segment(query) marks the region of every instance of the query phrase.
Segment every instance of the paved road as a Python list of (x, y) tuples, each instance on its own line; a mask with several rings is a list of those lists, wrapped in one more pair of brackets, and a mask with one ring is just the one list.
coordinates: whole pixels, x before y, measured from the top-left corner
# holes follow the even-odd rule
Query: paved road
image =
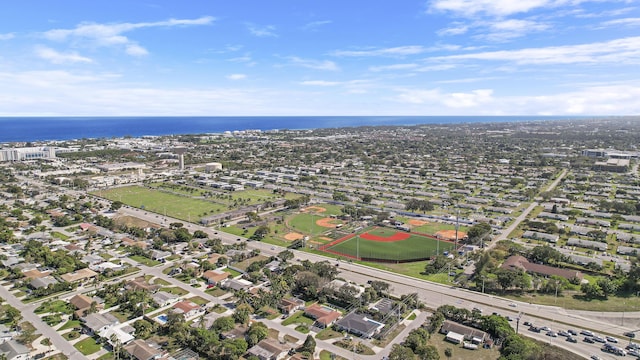
[(51, 327), (42, 321), (40, 317), (33, 312), (37, 306), (36, 304), (24, 304), (3, 286), (0, 286), (0, 297), (13, 307), (21, 311), (24, 321), (30, 322), (35, 327), (37, 332), (50, 339), (55, 348), (59, 350), (69, 357), (72, 360), (87, 360), (89, 359), (76, 350), (74, 346), (72, 345)]

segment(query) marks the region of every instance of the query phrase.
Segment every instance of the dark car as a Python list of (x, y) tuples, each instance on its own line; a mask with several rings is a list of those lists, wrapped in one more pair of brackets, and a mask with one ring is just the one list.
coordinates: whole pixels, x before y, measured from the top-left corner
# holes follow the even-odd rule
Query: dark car
[(567, 337), (571, 335), (568, 332), (564, 331), (560, 331), (557, 333), (559, 337), (560, 336)]
[(568, 333), (574, 336), (578, 335), (578, 334), (575, 330), (571, 329), (567, 330)]
[(595, 341), (590, 337), (585, 337), (583, 340), (583, 342), (590, 343), (595, 343)]
[(532, 326), (533, 324), (531, 322), (527, 321), (526, 320), (523, 324), (523, 325), (528, 326)]
[(577, 339), (575, 337), (569, 336), (566, 339), (566, 341), (573, 343), (577, 343)]
[(637, 335), (633, 332), (626, 332), (622, 334), (625, 336), (631, 338), (635, 338), (635, 335)]

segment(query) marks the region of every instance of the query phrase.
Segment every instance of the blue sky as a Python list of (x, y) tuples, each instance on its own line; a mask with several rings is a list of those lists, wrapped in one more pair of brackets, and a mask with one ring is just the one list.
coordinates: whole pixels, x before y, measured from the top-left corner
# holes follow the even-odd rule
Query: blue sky
[(129, 0), (89, 1), (45, 1), (23, 0), (4, 3), (0, 18), (0, 116), (39, 116), (197, 115), (210, 116), (245, 115), (627, 115), (640, 114), (640, 0), (392, 0), (345, 1), (331, 0), (135, 1)]

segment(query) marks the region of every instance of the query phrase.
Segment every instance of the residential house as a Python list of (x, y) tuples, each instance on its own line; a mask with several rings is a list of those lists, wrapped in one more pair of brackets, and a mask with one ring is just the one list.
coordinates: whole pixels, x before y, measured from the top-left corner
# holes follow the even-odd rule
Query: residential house
[(339, 330), (343, 330), (365, 338), (371, 338), (383, 328), (385, 324), (376, 321), (367, 317), (366, 315), (358, 313), (354, 311), (348, 314), (344, 317), (336, 322), (335, 325)]
[(253, 283), (247, 280), (243, 279), (230, 279), (226, 281), (225, 281), (223, 285), (222, 286), (229, 289), (236, 290), (248, 290), (252, 285), (253, 287)]
[(573, 246), (585, 248), (589, 248), (594, 249), (600, 251), (606, 251), (608, 248), (608, 244), (605, 242), (601, 242), (588, 240), (584, 240), (577, 238), (569, 238), (567, 242), (568, 247), (569, 246)]
[(99, 313), (90, 313), (80, 319), (84, 326), (88, 329), (90, 333), (94, 334), (98, 334), (102, 333), (112, 326), (119, 324), (119, 320), (114, 316), (108, 313), (103, 314)]
[(228, 278), (232, 276), (229, 272), (222, 271), (216, 270), (207, 270), (209, 271), (205, 271), (202, 277), (206, 280), (209, 285), (217, 286), (221, 284), (227, 280)]
[(180, 297), (177, 295), (170, 293), (162, 291), (158, 291), (158, 292), (153, 293), (151, 297), (155, 304), (156, 304), (160, 307), (164, 307), (176, 302), (177, 302)]
[(17, 334), (15, 331), (11, 331), (11, 329), (5, 325), (4, 324), (0, 324), (0, 343), (3, 343), (12, 339)]
[(63, 280), (72, 283), (80, 283), (80, 284), (89, 280), (97, 277), (98, 273), (88, 268), (84, 268), (71, 273), (64, 274), (59, 277)]
[(295, 298), (286, 298), (288, 299), (283, 298), (280, 302), (278, 307), (283, 313), (288, 315), (295, 311), (299, 310), (304, 308), (305, 304), (303, 300)]
[(159, 285), (151, 284), (148, 283), (146, 279), (142, 276), (140, 276), (126, 283), (125, 288), (129, 290), (140, 290), (153, 293), (157, 291), (160, 287)]
[(153, 260), (160, 261), (164, 261), (169, 257), (173, 254), (172, 253), (167, 251), (156, 250), (152, 250), (150, 253), (150, 255)]
[[(490, 338), (486, 332), (458, 323), (446, 319), (440, 329), (440, 334), (448, 334), (452, 332), (456, 334), (460, 334), (464, 336), (464, 338), (477, 344), (484, 342), (485, 340)], [(455, 336), (451, 337), (455, 339)]]
[(29, 285), (32, 289), (36, 289), (45, 288), (53, 284), (57, 284), (58, 282), (54, 277), (49, 275), (49, 276), (42, 277), (38, 278), (34, 278), (29, 284)]
[(204, 309), (199, 305), (187, 300), (176, 303), (173, 307), (173, 311), (176, 313), (183, 314), (185, 319), (189, 319), (204, 313)]
[(545, 265), (532, 263), (522, 256), (518, 255), (513, 255), (506, 259), (500, 267), (504, 269), (515, 270), (523, 270), (529, 273), (533, 273), (546, 276), (559, 276), (569, 280), (575, 278), (582, 279), (583, 275), (580, 271), (558, 268)]
[(6, 360), (25, 360), (29, 359), (29, 349), (25, 346), (21, 344), (14, 340), (10, 340), (0, 344), (0, 355), (3, 355)]
[(267, 338), (262, 340), (257, 344), (250, 348), (247, 353), (250, 355), (254, 356), (261, 360), (278, 360), (283, 359), (287, 356), (289, 348), (272, 339)]
[(159, 359), (163, 355), (163, 351), (158, 347), (148, 343), (144, 340), (136, 339), (124, 347), (125, 351), (137, 360), (148, 360)]
[(53, 273), (53, 269), (43, 269), (45, 270), (37, 269), (32, 269), (24, 271), (23, 270), (23, 275), (28, 279), (42, 278), (43, 277), (51, 275)]
[[(77, 294), (70, 299), (68, 302), (76, 308), (76, 314), (80, 317), (85, 316), (91, 307), (91, 304), (95, 302), (93, 299), (83, 294)], [(98, 309), (102, 308), (102, 305), (98, 305), (96, 301), (96, 308)]]
[(560, 237), (556, 234), (551, 234), (533, 231), (525, 231), (522, 236), (522, 238), (529, 239), (538, 240), (542, 240), (546, 241), (550, 243), (557, 243)]
[(305, 315), (314, 319), (316, 324), (320, 327), (324, 328), (329, 326), (335, 322), (342, 314), (340, 312), (326, 306), (318, 305), (320, 304), (316, 303), (305, 308)]

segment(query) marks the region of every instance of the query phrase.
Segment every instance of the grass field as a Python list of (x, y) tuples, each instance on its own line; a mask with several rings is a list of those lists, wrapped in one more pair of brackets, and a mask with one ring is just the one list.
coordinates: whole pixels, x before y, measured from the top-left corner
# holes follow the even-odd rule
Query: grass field
[[(387, 242), (372, 241), (363, 239), (358, 236), (342, 242), (329, 248), (328, 250), (338, 252), (350, 256), (355, 257), (393, 261), (404, 261), (416, 259), (424, 259), (435, 255), (437, 250), (441, 251), (449, 251), (453, 249), (453, 244), (447, 242), (443, 242), (422, 236), (412, 234), (408, 239), (399, 241)], [(376, 229), (370, 233), (380, 236), (389, 236), (396, 232), (389, 233), (389, 229)]]
[[(434, 222), (430, 222), (424, 225), (418, 226), (413, 226), (412, 231), (418, 232), (426, 234), (430, 234), (435, 235), (438, 231), (445, 230), (455, 230), (455, 224), (438, 223)], [(465, 226), (459, 226), (459, 231), (466, 233), (469, 229)]]
[(303, 234), (312, 235), (317, 235), (325, 232), (331, 230), (330, 228), (319, 226), (315, 222), (327, 216), (322, 215), (318, 215), (306, 213), (302, 213), (292, 217), (288, 223), (291, 229), (292, 229)]
[(160, 214), (165, 214), (178, 219), (196, 221), (200, 218), (209, 214), (222, 212), (229, 210), (226, 206), (199, 199), (187, 197), (150, 189), (138, 186), (128, 186), (98, 191), (92, 194), (114, 201), (119, 201), (132, 207), (140, 208)]

